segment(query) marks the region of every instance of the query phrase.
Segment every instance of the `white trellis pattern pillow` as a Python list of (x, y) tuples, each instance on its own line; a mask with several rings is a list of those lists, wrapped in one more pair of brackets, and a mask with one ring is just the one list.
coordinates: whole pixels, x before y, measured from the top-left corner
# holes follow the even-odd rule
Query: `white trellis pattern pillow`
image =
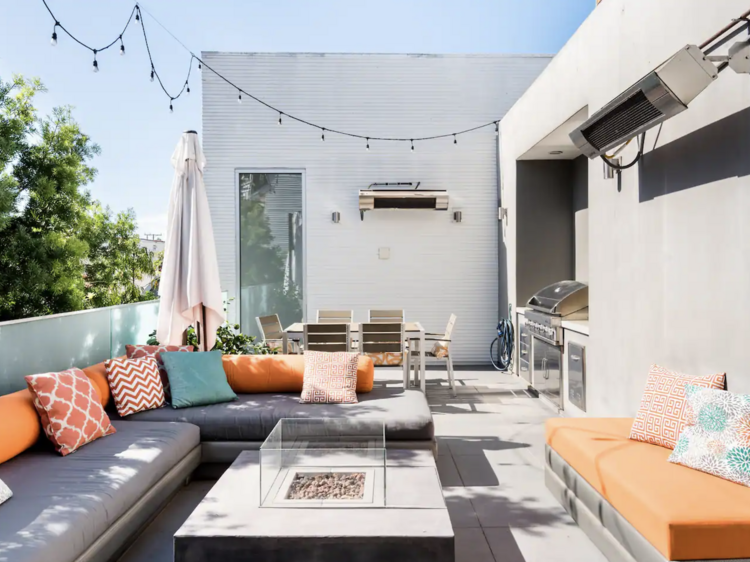
[(0, 479), (0, 505), (12, 497), (12, 492), (4, 482)]
[(740, 395), (721, 390), (703, 388), (688, 384), (685, 388), (687, 403), (688, 424), (680, 435), (678, 441), (668, 461), (702, 471), (750, 487), (750, 395)]

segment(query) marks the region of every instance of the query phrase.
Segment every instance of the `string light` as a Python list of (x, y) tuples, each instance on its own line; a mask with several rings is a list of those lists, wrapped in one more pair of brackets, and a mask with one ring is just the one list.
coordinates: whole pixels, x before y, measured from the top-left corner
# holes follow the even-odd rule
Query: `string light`
[[(103, 47), (96, 49), (86, 44), (71, 34), (59, 21), (48, 5), (46, 0), (42, 1), (54, 22), (51, 40), (52, 47), (58, 43), (57, 31), (58, 27), (77, 43), (93, 52), (94, 56), (93, 67), (94, 73), (99, 71), (97, 54), (113, 46), (119, 41), (119, 51), (121, 55), (125, 54), (123, 37), (133, 19), (140, 24), (151, 68), (150, 75), (150, 81), (158, 80), (160, 87), (170, 99), (170, 111), (174, 110), (172, 102), (183, 94), (190, 95), (189, 79), (193, 64), (195, 60), (199, 71), (203, 71), (203, 61), (197, 56), (148, 11), (150, 17), (178, 42), (191, 56), (186, 79), (182, 88), (179, 92), (170, 94), (156, 70), (150, 48), (141, 6), (136, 3), (133, 8), (123, 29), (112, 42)], [(282, 125), (284, 116), (305, 125), (321, 130), (321, 141), (325, 143), (325, 133), (330, 132), (343, 136), (362, 139), (366, 140), (366, 147), (369, 151), (369, 141), (410, 141), (410, 151), (414, 152), (414, 142), (453, 137), (454, 145), (457, 145), (457, 136), (473, 132), (494, 125), (495, 133), (499, 137), (499, 119), (450, 133), (410, 138), (392, 137), (371, 137), (363, 134), (334, 129), (328, 129), (308, 120), (288, 114), (248, 92), (244, 92), (250, 99), (271, 110), (278, 112), (278, 124)], [(242, 103), (242, 89), (208, 64), (207, 68), (218, 78), (238, 90), (238, 103)]]
[(173, 101), (170, 97), (170, 103), (169, 107), (170, 113), (173, 113), (173, 106), (172, 101)]

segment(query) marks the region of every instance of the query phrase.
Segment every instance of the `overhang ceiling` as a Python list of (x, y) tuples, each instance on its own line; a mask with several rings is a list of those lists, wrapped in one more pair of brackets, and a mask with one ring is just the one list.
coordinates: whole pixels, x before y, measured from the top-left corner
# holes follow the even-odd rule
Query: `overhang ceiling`
[[(557, 159), (564, 160), (576, 158), (582, 154), (574, 144), (569, 136), (570, 132), (579, 127), (588, 117), (588, 108), (584, 107), (551, 132), (529, 150), (520, 157), (519, 160), (546, 160)], [(553, 154), (559, 151), (559, 154)]]

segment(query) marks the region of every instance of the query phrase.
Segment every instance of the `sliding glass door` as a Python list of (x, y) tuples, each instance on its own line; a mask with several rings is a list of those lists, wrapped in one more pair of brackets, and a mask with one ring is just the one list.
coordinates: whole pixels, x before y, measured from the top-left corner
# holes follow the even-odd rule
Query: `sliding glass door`
[(283, 326), (302, 320), (303, 280), (303, 232), (302, 173), (282, 173), (239, 172), (239, 298), (240, 324), (244, 334), (260, 336), (255, 317), (278, 314)]

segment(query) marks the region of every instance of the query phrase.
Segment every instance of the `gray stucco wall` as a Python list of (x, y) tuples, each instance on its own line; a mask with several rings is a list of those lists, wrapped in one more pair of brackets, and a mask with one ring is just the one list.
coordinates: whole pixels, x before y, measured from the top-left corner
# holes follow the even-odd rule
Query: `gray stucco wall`
[[(637, 411), (651, 363), (692, 374), (727, 372), (728, 390), (750, 394), (750, 375), (746, 350), (750, 335), (750, 227), (750, 158), (747, 153), (750, 130), (750, 77), (725, 71), (681, 113), (648, 133), (642, 163), (623, 172), (620, 180), (603, 178), (601, 160), (588, 161), (588, 223), (590, 306), (587, 391), (587, 414), (594, 416), (632, 416)], [(607, 0), (599, 5), (501, 123), (501, 160), (509, 210), (507, 243), (510, 261), (526, 259), (517, 244), (515, 230), (522, 227), (513, 198), (522, 194), (515, 177), (515, 161), (582, 108), (593, 113), (685, 45), (700, 43), (746, 10), (748, 3), (738, 0), (709, 3), (699, 0)], [(629, 162), (638, 150), (634, 142), (622, 152), (623, 161)], [(511, 295), (518, 280), (510, 278)]]

